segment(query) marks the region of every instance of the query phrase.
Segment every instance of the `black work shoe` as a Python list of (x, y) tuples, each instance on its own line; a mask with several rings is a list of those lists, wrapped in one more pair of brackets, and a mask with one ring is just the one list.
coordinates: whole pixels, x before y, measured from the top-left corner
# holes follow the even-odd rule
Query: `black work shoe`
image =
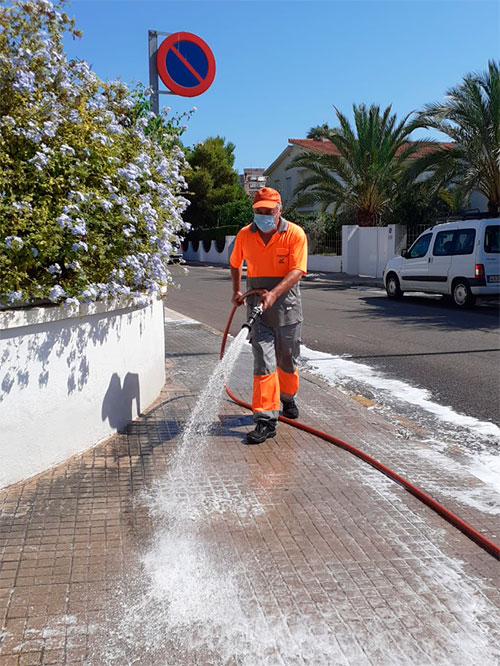
[(246, 442), (250, 444), (256, 444), (264, 442), (266, 439), (271, 438), (276, 436), (276, 427), (274, 423), (266, 420), (261, 419), (256, 421), (256, 429), (246, 434)]
[(299, 411), (294, 399), (288, 401), (282, 400), (283, 407), (282, 414), (286, 417), (290, 419), (297, 419), (299, 415)]

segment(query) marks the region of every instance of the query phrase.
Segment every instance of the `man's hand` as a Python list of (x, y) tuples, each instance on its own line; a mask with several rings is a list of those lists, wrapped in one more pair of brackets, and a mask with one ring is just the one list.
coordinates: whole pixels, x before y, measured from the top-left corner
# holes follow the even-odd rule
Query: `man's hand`
[(271, 291), (264, 291), (259, 299), (259, 305), (261, 305), (264, 311), (271, 307), (275, 303), (277, 296)]
[(244, 300), (243, 295), (241, 291), (234, 291), (233, 294), (231, 301), (234, 306), (237, 307), (241, 306), (244, 302)]

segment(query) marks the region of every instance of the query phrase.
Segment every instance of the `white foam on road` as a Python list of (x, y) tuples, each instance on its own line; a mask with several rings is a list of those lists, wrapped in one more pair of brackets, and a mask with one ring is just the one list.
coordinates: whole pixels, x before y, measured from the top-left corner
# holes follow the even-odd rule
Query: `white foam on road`
[(496, 437), (500, 442), (500, 428), (494, 424), (458, 413), (450, 407), (441, 405), (433, 401), (430, 391), (412, 386), (405, 382), (387, 377), (367, 365), (351, 361), (346, 358), (316, 351), (301, 345), (301, 359), (307, 363), (311, 369), (333, 383), (338, 383), (346, 379), (354, 380), (365, 384), (374, 389), (385, 391), (393, 395), (397, 400), (418, 406), (434, 415), (443, 421), (473, 430), (475, 434), (479, 434), (486, 437)]
[[(352, 380), (379, 392), (380, 403), (396, 401), (417, 407), (430, 414), (444, 424), (452, 425), (454, 429), (462, 428), (469, 432), (473, 440), (481, 440), (500, 444), (500, 428), (493, 423), (477, 419), (457, 412), (449, 406), (441, 405), (433, 400), (431, 392), (425, 389), (415, 387), (403, 381), (387, 377), (382, 373), (365, 364), (352, 361), (346, 358), (311, 349), (302, 344), (301, 349), (301, 360), (309, 371), (320, 376), (334, 386), (344, 386)], [(484, 450), (480, 452), (467, 452), (472, 456), (466, 469), (477, 478), (481, 480), (500, 495), (500, 454)], [(166, 322), (181, 324), (199, 324), (200, 322), (170, 310), (166, 309)], [(476, 490), (470, 497), (470, 506), (477, 505)], [(248, 353), (251, 347), (247, 341), (242, 351)], [(436, 439), (437, 446), (443, 444)], [(486, 510), (492, 510), (487, 507), (482, 507)]]
[[(301, 349), (301, 359), (306, 369), (326, 379), (330, 384), (344, 386), (353, 381), (377, 391), (377, 401), (382, 404), (400, 402), (416, 407), (430, 414), (439, 421), (454, 428), (465, 429), (470, 435), (471, 439), (500, 445), (500, 428), (493, 423), (477, 419), (457, 412), (449, 406), (441, 405), (434, 401), (430, 391), (413, 386), (403, 381), (387, 377), (382, 373), (365, 364), (355, 362), (346, 358), (310, 349), (303, 345)], [(470, 472), (500, 493), (500, 458), (498, 453), (484, 451), (477, 453), (467, 451), (474, 455), (468, 468)]]
[(478, 455), (470, 469), (475, 476), (491, 486), (495, 486), (500, 494), (500, 456), (488, 453), (483, 453)]

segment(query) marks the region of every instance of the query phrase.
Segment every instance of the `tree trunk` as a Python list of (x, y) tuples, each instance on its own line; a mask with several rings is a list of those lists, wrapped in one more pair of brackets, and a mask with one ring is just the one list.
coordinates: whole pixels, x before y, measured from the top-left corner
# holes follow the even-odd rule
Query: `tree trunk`
[(365, 209), (361, 209), (357, 211), (357, 222), (358, 226), (363, 227), (368, 227), (376, 225), (376, 218), (375, 214), (371, 211)]
[(488, 204), (488, 213), (494, 215), (499, 215), (500, 211), (500, 201), (492, 199), (489, 199)]

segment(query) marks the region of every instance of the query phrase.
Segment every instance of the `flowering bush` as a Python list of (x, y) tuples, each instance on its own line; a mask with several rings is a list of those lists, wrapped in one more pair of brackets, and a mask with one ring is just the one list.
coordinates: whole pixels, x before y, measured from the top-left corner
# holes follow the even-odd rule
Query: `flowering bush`
[(123, 295), (153, 293), (172, 281), (167, 263), (173, 244), (177, 245), (187, 227), (181, 216), (188, 202), (181, 194), (186, 186), (183, 175), (187, 163), (175, 137), (183, 131), (179, 124), (151, 114), (144, 89), (130, 91), (122, 81), (101, 82), (84, 61), (67, 61), (61, 44), (64, 31), (80, 36), (73, 23), (62, 10), (63, 0), (52, 3), (47, 0), (15, 0), (0, 8), (0, 305), (7, 307), (47, 300), (69, 304)]

